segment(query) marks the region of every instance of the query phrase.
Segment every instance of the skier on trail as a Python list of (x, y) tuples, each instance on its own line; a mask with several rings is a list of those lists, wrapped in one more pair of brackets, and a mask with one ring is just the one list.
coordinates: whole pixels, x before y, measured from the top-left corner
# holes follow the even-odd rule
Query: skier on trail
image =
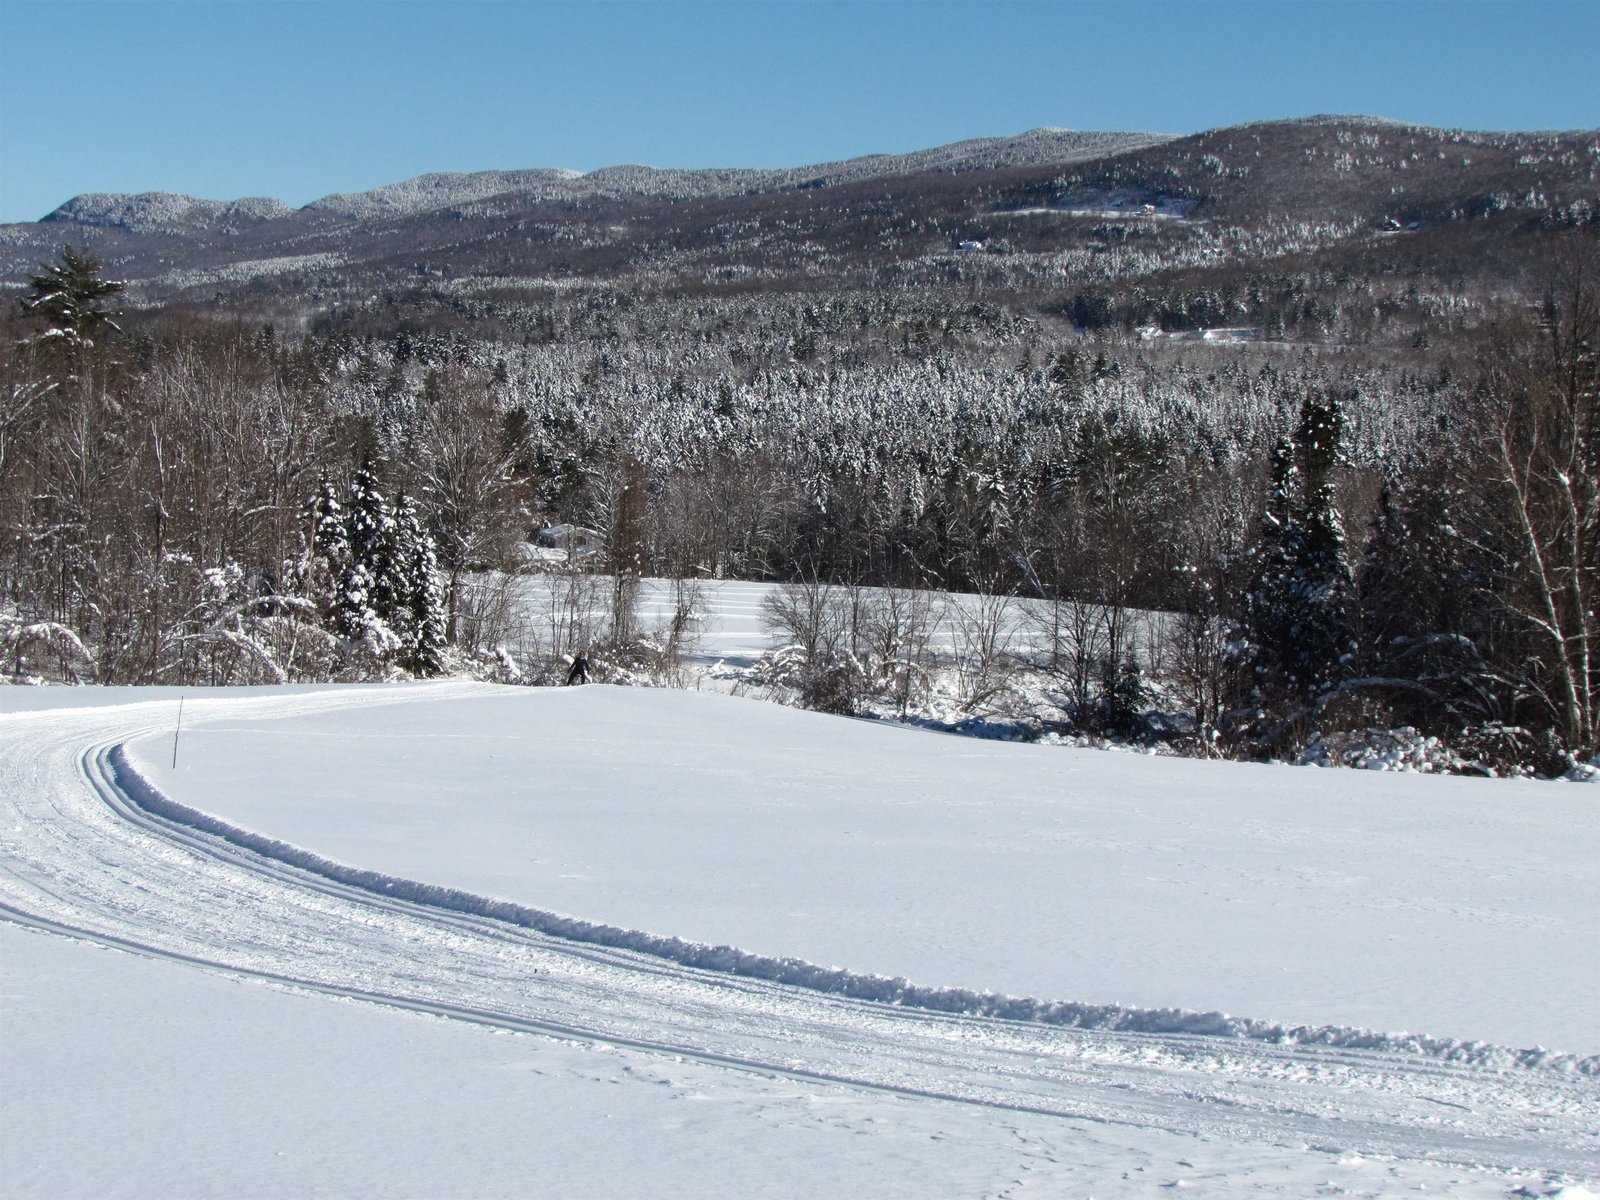
[(589, 682), (589, 668), (586, 651), (581, 650), (575, 655), (565, 682), (567, 687), (577, 684), (585, 684)]

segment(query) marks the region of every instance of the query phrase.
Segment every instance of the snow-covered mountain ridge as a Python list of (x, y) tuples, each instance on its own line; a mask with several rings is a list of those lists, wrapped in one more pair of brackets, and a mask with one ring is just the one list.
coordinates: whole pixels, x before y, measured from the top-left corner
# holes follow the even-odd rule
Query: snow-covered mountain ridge
[[(650, 196), (679, 199), (823, 186), (869, 178), (929, 171), (956, 171), (1040, 164), (1065, 164), (1171, 140), (1172, 134), (1089, 132), (1042, 127), (1015, 136), (976, 138), (910, 153), (869, 155), (846, 160), (784, 168), (664, 168), (635, 164), (614, 165), (587, 172), (558, 168), (429, 173), (362, 192), (331, 194), (305, 205), (303, 210), (359, 219), (389, 215), (422, 213), (513, 192), (534, 199), (570, 200), (590, 196)], [(270, 197), (218, 202), (165, 192), (135, 194), (89, 193), (71, 199), (42, 220), (151, 233), (183, 225), (218, 226), (230, 220), (267, 220), (290, 215), (298, 210)]]
[(252, 197), (229, 201), (219, 201), (166, 192), (135, 193), (86, 193), (73, 198), (42, 219), (46, 222), (117, 228), (138, 232), (156, 232), (178, 228), (215, 228), (246, 222), (260, 222), (291, 215), (295, 210), (281, 200), (268, 197)]
[(582, 174), (556, 168), (427, 174), (367, 191), (327, 196), (295, 210), (275, 200), (210, 201), (163, 193), (79, 196), (40, 221), (0, 225), (0, 289), (15, 289), (68, 242), (129, 284), (126, 303), (143, 308), (179, 300), (212, 306), (220, 296), (249, 292), (248, 304), (294, 312), (423, 288), (462, 291), (583, 286), (601, 287), (825, 290), (971, 283), (975, 276), (1027, 306), (1071, 281), (1075, 290), (1177, 271), (1221, 276), (1209, 289), (1185, 283), (1187, 292), (1232, 290), (1231, 273), (1314, 251), (1344, 276), (1390, 278), (1438, 269), (1491, 289), (1515, 285), (1528, 259), (1518, 240), (1594, 223), (1600, 146), (1598, 133), (1473, 132), (1326, 115), (1242, 125), (1186, 136), (1035, 129), (1024, 134), (790, 168), (673, 169), (619, 164)]

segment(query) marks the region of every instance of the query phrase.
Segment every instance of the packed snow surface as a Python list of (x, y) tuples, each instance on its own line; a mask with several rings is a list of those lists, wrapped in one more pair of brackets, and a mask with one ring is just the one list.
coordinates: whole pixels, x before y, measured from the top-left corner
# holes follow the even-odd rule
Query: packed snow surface
[(1552, 1185), (1539, 1171), (1512, 1175), (1432, 1163), (1366, 1158), (1334, 1144), (1254, 1145), (1148, 1127), (902, 1098), (874, 1091), (746, 1072), (616, 1046), (528, 1036), (249, 982), (0, 925), (0, 959), (6, 970), (0, 1099), (0, 1189), (13, 1200), (364, 1196), (442, 1198), (603, 1197), (702, 1200), (706, 1197), (989, 1197), (1015, 1186), (1051, 1196), (1162, 1197), (1177, 1189), (1199, 1197), (1428, 1194), (1503, 1200), (1508, 1187), (1525, 1183), (1542, 1197)]
[(490, 696), (263, 721), (214, 721), (191, 732), (174, 773), (166, 732), (132, 744), (134, 766), (174, 800), (340, 862), (631, 929), (935, 985), (1059, 1000), (1197, 1009), (1293, 1023), (1340, 1025), (1600, 1053), (1600, 812), (1590, 788), (1218, 763), (982, 741), (846, 720), (715, 694), (597, 687), (505, 690)]
[[(1290, 768), (1221, 768), (1059, 748), (998, 745), (792, 712), (719, 696), (597, 688), (539, 691), (450, 684), (186, 693), (177, 769), (170, 766), (177, 697), (159, 689), (0, 691), (0, 950), (5, 977), (0, 1046), (0, 1193), (13, 1197), (364, 1194), (435, 1196), (1170, 1195), (1578, 1195), (1600, 1177), (1600, 1060), (1508, 1050), (1529, 1039), (1592, 1051), (1579, 1011), (1593, 991), (1595, 869), (1588, 787), (1398, 779)], [(1205, 945), (1174, 973), (1136, 971), (1100, 995), (1093, 974), (1046, 975), (1061, 954), (1135, 965), (1122, 944), (1176, 948), (1183, 932)], [(1348, 1023), (1376, 990), (1379, 1028), (1404, 1006), (1440, 1006), (1433, 1039), (1363, 1036)], [(1276, 1012), (1254, 943), (1277, 948), (1283, 976), (1314, 975), (1341, 995), (1301, 1018), (1287, 1007), (1317, 989), (1290, 983)], [(1446, 961), (1429, 939), (1473, 961), (1451, 981), (1515, 974), (1449, 1005), (1419, 978)], [(1204, 1019), (1221, 975), (1254, 969), (1243, 1020)], [(1354, 940), (1296, 954), (1331, 935), (1321, 906), (1344, 914), (1384, 964), (1361, 966)], [(1344, 871), (1380, 899), (1354, 902), (1325, 873), (1342, 838)], [(1057, 1002), (984, 1007), (999, 988), (1055, 995)], [(1094, 886), (1064, 893), (1047, 878), (1088, 872)], [(1135, 1007), (1146, 984), (1179, 1008), (1160, 1010)], [(1025, 951), (989, 954), (961, 945), (975, 937)], [(1492, 934), (1501, 923), (1521, 928), (1527, 952)], [(1320, 1030), (1272, 1025), (1264, 1019), (1337, 1021)], [(922, 987), (882, 977), (911, 963)], [(1555, 1016), (1529, 1019), (1539, 994)]]

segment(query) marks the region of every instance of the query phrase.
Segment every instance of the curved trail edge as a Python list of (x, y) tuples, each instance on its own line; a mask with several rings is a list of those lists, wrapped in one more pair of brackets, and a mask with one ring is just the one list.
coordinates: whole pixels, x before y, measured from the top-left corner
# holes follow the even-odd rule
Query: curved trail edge
[(1489, 1043), (1332, 1025), (1290, 1025), (1221, 1013), (1172, 1008), (1153, 1009), (1018, 997), (960, 988), (917, 985), (906, 980), (817, 965), (797, 958), (764, 956), (726, 945), (712, 945), (579, 919), (511, 902), (343, 864), (297, 846), (243, 829), (169, 798), (133, 766), (122, 743), (95, 752), (90, 772), (106, 781), (128, 805), (151, 817), (210, 835), (261, 856), (378, 897), (498, 921), (568, 941), (634, 952), (692, 968), (729, 974), (858, 1000), (938, 1013), (1118, 1033), (1167, 1034), (1243, 1039), (1279, 1046), (1311, 1046), (1410, 1054), (1476, 1066), (1538, 1068), (1600, 1077), (1600, 1054), (1584, 1057), (1537, 1047), (1520, 1049)]

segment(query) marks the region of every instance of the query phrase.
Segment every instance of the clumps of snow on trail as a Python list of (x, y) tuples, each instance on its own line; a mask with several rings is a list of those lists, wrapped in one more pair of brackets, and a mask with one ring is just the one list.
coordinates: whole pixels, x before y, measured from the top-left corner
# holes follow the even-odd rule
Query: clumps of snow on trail
[(650, 955), (688, 966), (868, 1001), (943, 1013), (986, 1017), (1093, 1030), (1245, 1039), (1277, 1045), (1313, 1045), (1370, 1051), (1410, 1053), (1483, 1067), (1545, 1069), (1600, 1078), (1600, 1055), (1581, 1056), (1535, 1048), (1519, 1049), (1489, 1043), (1332, 1025), (1296, 1025), (1176, 1008), (1151, 1009), (1016, 997), (961, 988), (920, 986), (904, 979), (852, 972), (795, 959), (763, 956), (725, 945), (711, 945), (578, 919), (518, 904), (342, 864), (309, 851), (238, 827), (182, 804), (165, 795), (134, 767), (120, 744), (107, 756), (117, 785), (131, 801), (150, 814), (220, 838), (232, 844), (339, 883), (385, 897), (504, 922), (555, 937)]

